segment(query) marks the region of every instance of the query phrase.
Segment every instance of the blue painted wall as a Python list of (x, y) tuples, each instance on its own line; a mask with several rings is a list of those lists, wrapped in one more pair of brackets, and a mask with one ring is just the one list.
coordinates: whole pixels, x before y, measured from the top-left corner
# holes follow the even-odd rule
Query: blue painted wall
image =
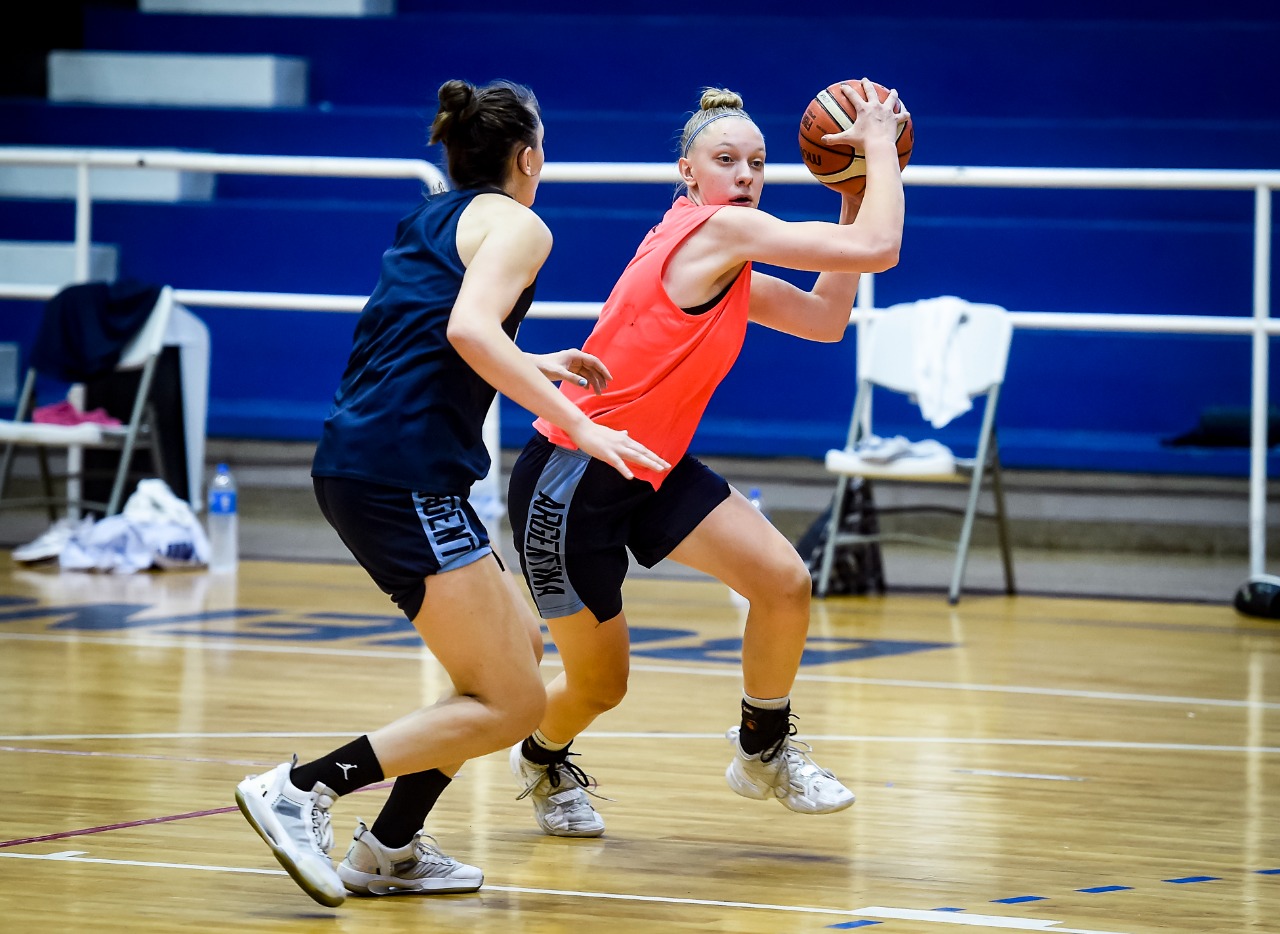
[[(53, 105), (33, 99), (0, 98), (0, 144), (172, 147), (231, 153), (439, 157), (424, 144), (436, 88), (445, 79), (510, 77), (533, 85), (543, 106), (550, 160), (673, 161), (675, 135), (704, 85), (738, 89), (767, 137), (773, 162), (796, 162), (795, 121), (812, 93), (832, 80), (865, 74), (899, 89), (917, 121), (917, 165), (1280, 168), (1280, 96), (1265, 65), (1280, 42), (1280, 14), (1229, 0), (1209, 10), (1167, 10), (1156, 4), (1083, 2), (1064, 7), (1003, 2), (961, 10), (939, 2), (910, 3), (891, 18), (776, 16), (761, 2), (736, 3), (731, 14), (693, 14), (659, 2), (603, 15), (543, 4), (532, 15), (513, 4), (486, 4), (486, 14), (440, 13), (423, 0), (401, 0), (396, 18), (370, 21), (145, 15), (119, 8), (89, 8), (85, 14), (85, 48), (272, 53), (306, 57), (310, 64), (310, 104), (276, 111)], [(876, 279), (879, 305), (949, 293), (1021, 310), (1247, 315), (1251, 312), (1252, 197), (1249, 193), (956, 190), (912, 187), (902, 264)], [(1248, 339), (1026, 331), (1016, 334), (999, 426), (1009, 466), (1244, 474), (1245, 450), (1170, 448), (1161, 441), (1195, 427), (1204, 409), (1248, 406)], [(418, 197), (414, 182), (219, 176), (214, 202), (176, 205), (100, 204), (94, 215), (94, 241), (120, 245), (122, 274), (182, 287), (368, 294), (396, 221)], [(209, 429), (214, 436), (314, 439), (346, 356), (354, 317), (336, 314), (198, 309), (211, 328), (214, 352)], [(852, 395), (854, 341), (819, 346), (753, 327), (739, 364), (713, 401), (694, 445), (698, 453), (819, 456), (843, 437)], [(548, 300), (600, 300), (672, 194), (666, 186), (545, 185), (536, 205), (557, 238), (537, 293)], [(72, 234), (69, 204), (0, 200), (0, 238), (63, 240)], [(763, 207), (785, 217), (835, 219), (837, 198), (816, 186), (772, 186)], [(582, 341), (585, 322), (528, 321), (520, 341), (534, 351)], [(0, 340), (30, 341), (33, 303), (2, 303)], [(503, 410), (505, 446), (519, 446), (528, 434), (528, 415), (508, 403)], [(910, 411), (886, 409), (889, 429), (918, 434), (923, 427)]]

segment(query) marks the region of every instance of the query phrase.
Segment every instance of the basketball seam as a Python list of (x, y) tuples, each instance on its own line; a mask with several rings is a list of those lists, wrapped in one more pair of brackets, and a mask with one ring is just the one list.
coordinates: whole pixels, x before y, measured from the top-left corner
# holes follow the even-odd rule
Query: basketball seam
[[(854, 121), (837, 101), (828, 89), (823, 89), (816, 95), (815, 100), (822, 108), (825, 113), (839, 126), (842, 131), (852, 128)], [(895, 138), (895, 142), (899, 140), (906, 128), (906, 123), (900, 123), (897, 127)]]
[(852, 128), (854, 122), (837, 102), (827, 89), (820, 90), (815, 99), (831, 119), (839, 126), (842, 131)]
[(815, 178), (824, 183), (838, 183), (856, 177), (865, 176), (865, 160), (857, 156), (854, 161), (844, 169), (834, 173), (820, 175), (815, 173)]
[(846, 144), (837, 144), (843, 148), (836, 148), (815, 142), (807, 137), (805, 141), (811, 149), (837, 156), (850, 156), (852, 148)]

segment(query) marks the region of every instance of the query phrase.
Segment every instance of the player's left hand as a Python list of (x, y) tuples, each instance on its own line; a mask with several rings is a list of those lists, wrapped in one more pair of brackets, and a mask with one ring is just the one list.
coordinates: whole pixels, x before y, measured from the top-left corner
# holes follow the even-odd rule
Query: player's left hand
[(612, 375), (598, 358), (577, 348), (571, 348), (547, 354), (527, 354), (548, 379), (555, 381), (567, 380), (581, 387), (590, 387), (596, 395), (601, 395)]
[(864, 77), (861, 81), (863, 92), (859, 95), (849, 84), (841, 84), (840, 89), (854, 113), (854, 121), (849, 128), (838, 133), (823, 135), (822, 140), (824, 145), (848, 144), (859, 152), (865, 152), (867, 144), (875, 140), (894, 142), (897, 138), (899, 125), (905, 123), (910, 117), (909, 111), (899, 98), (896, 89), (890, 89), (885, 101), (880, 101), (874, 82)]

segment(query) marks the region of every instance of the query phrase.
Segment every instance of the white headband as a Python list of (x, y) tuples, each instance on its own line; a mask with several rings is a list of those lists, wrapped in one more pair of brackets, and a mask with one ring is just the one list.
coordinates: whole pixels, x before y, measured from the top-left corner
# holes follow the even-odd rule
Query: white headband
[(681, 156), (686, 157), (696, 137), (708, 126), (718, 120), (730, 117), (737, 117), (749, 119), (743, 111), (739, 110), (721, 113), (707, 120), (703, 123), (690, 135), (683, 148)]

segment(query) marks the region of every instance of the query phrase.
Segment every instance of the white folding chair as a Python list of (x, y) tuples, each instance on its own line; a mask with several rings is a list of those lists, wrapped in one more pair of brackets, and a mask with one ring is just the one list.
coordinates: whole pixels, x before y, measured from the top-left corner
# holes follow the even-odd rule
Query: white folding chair
[[(875, 438), (871, 416), (873, 395), (880, 389), (917, 399), (936, 387), (924, 386), (917, 353), (920, 346), (920, 303), (911, 303), (875, 313), (863, 329), (859, 344), (859, 380), (845, 448), (827, 451), (825, 468), (839, 477), (814, 592), (820, 597), (827, 596), (837, 549), (844, 545), (897, 540), (956, 549), (956, 556), (948, 596), (952, 605), (959, 601), (975, 518), (995, 518), (1007, 593), (1015, 593), (1015, 586), (995, 425), (997, 408), (1006, 368), (1012, 329), (1006, 310), (994, 305), (964, 303), (947, 338), (947, 357), (958, 371), (947, 374), (954, 391), (962, 391), (969, 401), (984, 400), (974, 459), (955, 458), (945, 446), (925, 444), (922, 456), (914, 456), (922, 446), (899, 443), (903, 457), (886, 456), (885, 444), (869, 448), (867, 442)], [(968, 497), (963, 511), (950, 506), (924, 504), (901, 507), (894, 512), (924, 511), (950, 513), (963, 517), (956, 540), (891, 531), (852, 532), (840, 527), (850, 479), (859, 477), (876, 483), (896, 481), (968, 483)], [(978, 513), (979, 497), (989, 478), (994, 501), (994, 512)]]
[[(34, 423), (31, 419), (36, 403), (36, 387), (40, 374), (34, 365), (28, 367), (13, 420), (0, 420), (0, 442), (5, 445), (0, 460), (0, 508), (46, 506), (51, 520), (57, 520), (59, 506), (68, 512), (89, 509), (113, 516), (121, 509), (127, 477), (135, 450), (145, 447), (155, 450), (153, 421), (150, 417), (149, 396), (153, 377), (174, 305), (172, 287), (164, 286), (147, 318), (124, 348), (112, 372), (139, 371), (138, 385), (132, 401), (129, 420), (118, 427), (110, 427), (90, 422), (72, 425)], [(109, 499), (105, 501), (86, 500), (76, 494), (75, 475), (66, 477), (65, 492), (61, 494), (55, 492), (48, 454), (52, 450), (63, 450), (69, 456), (76, 449), (118, 450), (120, 454)], [(5, 494), (17, 450), (25, 448), (34, 449), (38, 459), (43, 492), (41, 496), (5, 499)]]

